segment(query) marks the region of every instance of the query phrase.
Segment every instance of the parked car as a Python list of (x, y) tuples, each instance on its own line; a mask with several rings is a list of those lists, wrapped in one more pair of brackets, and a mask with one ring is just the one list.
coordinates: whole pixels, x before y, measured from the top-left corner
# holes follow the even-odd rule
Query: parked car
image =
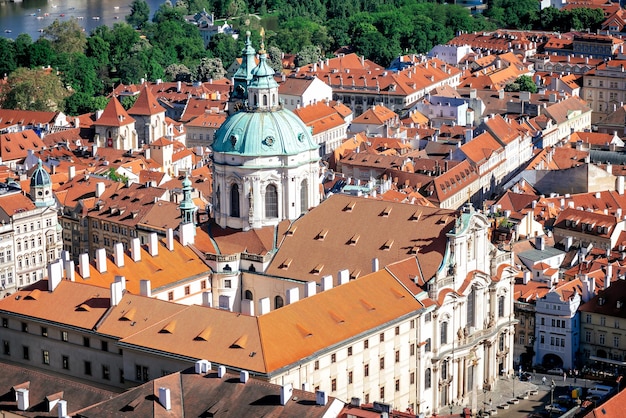
[(567, 412), (567, 408), (566, 408), (562, 406), (557, 403), (553, 403), (553, 404), (548, 405), (545, 407), (546, 411), (550, 412), (563, 413)]
[(564, 372), (562, 368), (558, 367), (550, 369), (546, 372), (549, 374), (557, 375), (561, 375), (562, 376)]
[(520, 374), (519, 379), (522, 381), (531, 381), (533, 377), (534, 376), (530, 373), (528, 372), (524, 372)]

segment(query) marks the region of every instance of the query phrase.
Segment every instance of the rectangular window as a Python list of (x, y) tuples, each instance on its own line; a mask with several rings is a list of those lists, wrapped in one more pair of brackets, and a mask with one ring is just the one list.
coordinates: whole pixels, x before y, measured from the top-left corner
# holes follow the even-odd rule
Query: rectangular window
[(369, 375), (369, 366), (370, 365), (366, 364), (364, 366), (364, 377), (368, 377)]
[(68, 340), (68, 335), (67, 331), (61, 331), (61, 340), (65, 342), (69, 341)]
[(84, 361), (84, 374), (90, 376), (91, 376), (92, 372), (91, 366), (91, 362), (89, 361)]
[(184, 290), (184, 294), (186, 295), (190, 295), (190, 286), (185, 286)]
[(50, 364), (50, 358), (49, 351), (47, 350), (42, 350), (42, 360), (43, 364), (48, 365)]
[(62, 368), (66, 370), (69, 370), (69, 357), (67, 356), (62, 356)]
[(410, 328), (413, 329), (415, 328), (415, 320), (411, 320), (410, 323)]
[(619, 348), (620, 342), (620, 337), (618, 336), (614, 336), (613, 342), (613, 346), (616, 348)]
[(332, 379), (331, 382), (331, 391), (334, 392), (337, 390), (337, 383), (336, 379)]
[(382, 401), (384, 400), (385, 390), (384, 386), (380, 388), (380, 400)]
[(139, 381), (146, 382), (150, 380), (149, 375), (149, 371), (148, 367), (139, 365), (136, 365), (136, 380)]
[(168, 292), (168, 301), (173, 301), (174, 299), (174, 295), (173, 291), (169, 291), (171, 292)]
[(232, 283), (230, 279), (225, 279), (224, 283), (225, 283), (224, 287), (226, 288), (230, 288), (232, 287)]
[(319, 370), (319, 360), (316, 360), (314, 363), (314, 370)]
[(415, 382), (415, 372), (411, 372), (410, 375), (410, 383), (412, 386)]
[(395, 391), (398, 392), (400, 391), (400, 380), (398, 379), (396, 379), (395, 384)]
[(400, 334), (400, 328), (401, 327), (397, 326), (395, 328), (395, 334), (396, 336)]
[(606, 317), (602, 316), (600, 319), (600, 324), (601, 326), (605, 326), (606, 324)]
[(8, 318), (2, 318), (2, 327), (4, 328), (8, 328)]
[(398, 363), (400, 362), (400, 352), (401, 351), (397, 350), (395, 352), (395, 362)]
[(28, 360), (29, 360), (30, 356), (29, 355), (29, 347), (27, 346), (23, 346), (23, 359)]
[(10, 342), (6, 340), (3, 340), (3, 351), (4, 355), (10, 356)]
[(332, 354), (331, 355), (331, 363), (335, 363), (336, 361), (336, 354), (334, 353)]
[(206, 280), (202, 280), (200, 283), (201, 290), (202, 289), (206, 289)]
[(354, 372), (350, 371), (348, 373), (348, 384), (352, 384), (353, 382), (353, 373)]
[(366, 338), (366, 340), (364, 340), (364, 349), (368, 349), (369, 347), (369, 342)]
[(586, 314), (586, 323), (590, 324), (592, 321), (592, 319), (591, 314)]
[(22, 332), (28, 332), (28, 324), (24, 322), (22, 322), (21, 325)]
[(352, 346), (351, 346), (347, 348), (347, 354), (348, 356), (352, 356)]
[(101, 341), (101, 350), (104, 351), (108, 351), (108, 342), (106, 341)]
[(410, 347), (410, 356), (414, 356), (415, 354), (415, 344), (411, 344)]
[(426, 313), (424, 319), (425, 317), (425, 322), (430, 322), (432, 319), (432, 313), (430, 312), (428, 313)]
[(47, 327), (41, 327), (41, 335), (44, 337), (48, 337), (48, 332)]
[(102, 379), (105, 380), (110, 380), (110, 370), (108, 365), (102, 365)]
[(380, 341), (380, 342), (384, 342), (385, 338), (385, 337), (384, 333), (381, 333), (379, 337)]
[(83, 337), (83, 343), (84, 347), (90, 347), (90, 341), (89, 337)]
[(384, 356), (383, 358), (382, 356), (379, 360), (379, 366), (380, 370), (383, 370), (385, 366)]

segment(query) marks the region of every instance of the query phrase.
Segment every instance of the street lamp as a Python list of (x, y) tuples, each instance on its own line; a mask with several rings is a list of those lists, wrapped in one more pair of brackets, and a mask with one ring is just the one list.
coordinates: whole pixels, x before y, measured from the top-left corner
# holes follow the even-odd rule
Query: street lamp
[(553, 378), (551, 382), (551, 394), (550, 411), (550, 416), (552, 416), (552, 406), (554, 402), (553, 400), (553, 396), (554, 390), (556, 386), (556, 385)]

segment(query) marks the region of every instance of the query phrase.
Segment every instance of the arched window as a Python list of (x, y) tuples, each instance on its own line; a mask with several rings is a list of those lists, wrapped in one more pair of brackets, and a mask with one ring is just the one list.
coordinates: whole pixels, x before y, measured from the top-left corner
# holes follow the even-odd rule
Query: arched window
[(254, 94), (254, 106), (257, 106), (258, 102), (258, 98), (256, 94)]
[(501, 318), (505, 316), (505, 297), (506, 296), (502, 295), (498, 297), (498, 314), (499, 318)]
[(250, 300), (254, 300), (252, 291), (248, 290), (246, 290), (245, 293), (245, 299)]
[(308, 199), (308, 184), (307, 179), (303, 179), (300, 186), (301, 187), (300, 192), (300, 205), (301, 213), (305, 213), (307, 210), (309, 206)]
[(431, 388), (432, 384), (432, 379), (431, 370), (432, 369), (428, 368), (425, 370), (424, 379), (424, 385), (425, 389), (427, 389)]
[(277, 189), (275, 185), (271, 184), (266, 187), (265, 204), (265, 216), (268, 218), (278, 218), (278, 198)]
[(469, 294), (468, 293), (467, 302), (467, 327), (471, 327), (475, 326), (475, 300), (476, 292), (474, 288), (475, 287), (472, 287)]
[(282, 297), (280, 296), (276, 296), (275, 299), (275, 309), (278, 309), (284, 306), (284, 302)]
[(220, 193), (220, 188), (218, 185), (216, 192), (216, 197), (215, 208), (216, 212), (219, 212), (220, 208), (220, 198), (221, 200)]
[(445, 321), (440, 324), (440, 343), (443, 344), (447, 344), (448, 324), (448, 322), (445, 322)]
[(239, 189), (237, 184), (233, 184), (231, 187), (230, 200), (231, 198), (231, 216), (234, 217), (239, 217), (240, 215), (240, 206)]
[(262, 97), (263, 97), (263, 106), (267, 106), (268, 104), (268, 100), (267, 95), (264, 94)]
[(449, 366), (449, 360), (447, 359), (442, 362), (441, 371), (441, 377), (442, 379), (446, 379), (448, 378)]

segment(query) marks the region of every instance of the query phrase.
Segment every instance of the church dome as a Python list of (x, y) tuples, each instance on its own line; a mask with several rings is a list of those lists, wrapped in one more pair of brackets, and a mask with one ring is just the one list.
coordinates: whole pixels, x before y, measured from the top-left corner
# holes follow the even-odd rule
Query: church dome
[(43, 169), (41, 158), (38, 162), (38, 167), (33, 171), (31, 179), (30, 184), (31, 189), (39, 187), (51, 186), (52, 182), (50, 176), (44, 168)]
[(215, 134), (215, 140), (212, 147), (214, 152), (250, 156), (294, 155), (310, 150), (317, 150), (318, 146), (314, 141), (309, 129), (294, 113), (287, 109), (281, 108), (272, 111), (254, 110), (244, 110), (230, 116), (222, 125)]

